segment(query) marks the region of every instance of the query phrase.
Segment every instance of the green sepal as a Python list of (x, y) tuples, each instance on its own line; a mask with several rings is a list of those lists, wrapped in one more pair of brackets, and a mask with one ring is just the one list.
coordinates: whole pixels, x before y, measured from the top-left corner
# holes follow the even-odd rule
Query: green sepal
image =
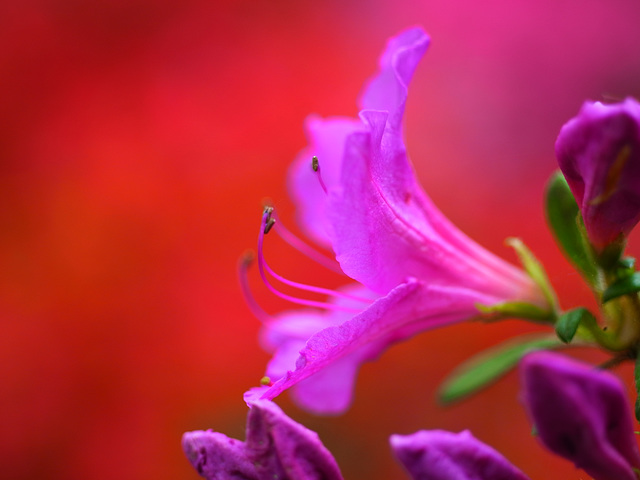
[(583, 323), (589, 327), (596, 325), (596, 319), (590, 311), (583, 307), (579, 307), (571, 310), (561, 315), (556, 323), (555, 328), (556, 333), (560, 339), (565, 343), (570, 343), (577, 331), (581, 323)]
[(530, 334), (514, 338), (491, 348), (469, 359), (459, 366), (445, 379), (438, 392), (438, 400), (445, 405), (458, 401), (493, 383), (513, 368), (525, 354), (535, 350), (542, 350), (559, 348), (565, 346), (555, 336), (551, 337), (547, 334)]
[(634, 257), (627, 256), (621, 258), (618, 263), (616, 270), (616, 278), (620, 278), (627, 277), (631, 275), (635, 272), (635, 268), (636, 260)]
[(476, 308), (481, 312), (483, 320), (490, 321), (498, 320), (506, 318), (515, 318), (539, 321), (553, 321), (553, 315), (547, 310), (543, 309), (536, 305), (524, 302), (519, 302), (515, 301), (511, 302), (508, 301), (492, 305), (488, 305), (476, 304)]
[(610, 271), (616, 268), (616, 267), (620, 262), (626, 246), (626, 238), (621, 233), (617, 239), (605, 246), (601, 251), (597, 253), (597, 260), (600, 267), (606, 271)]
[(527, 273), (540, 288), (544, 295), (553, 312), (557, 311), (557, 299), (542, 265), (539, 261), (519, 238), (511, 237), (506, 239), (506, 244), (514, 249), (523, 267)]
[(547, 185), (545, 196), (545, 211), (548, 225), (561, 249), (568, 259), (586, 279), (592, 285), (596, 284), (598, 272), (593, 251), (586, 237), (579, 208), (562, 172), (558, 171), (553, 174)]
[(605, 303), (611, 300), (627, 294), (635, 293), (640, 291), (640, 272), (636, 272), (618, 279), (605, 290), (602, 295), (602, 303)]

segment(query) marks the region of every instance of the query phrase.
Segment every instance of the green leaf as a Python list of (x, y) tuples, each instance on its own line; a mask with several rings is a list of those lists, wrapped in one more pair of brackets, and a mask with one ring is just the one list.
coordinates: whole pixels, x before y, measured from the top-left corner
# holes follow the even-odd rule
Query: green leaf
[(558, 336), (564, 343), (570, 343), (574, 336), (581, 322), (583, 322), (591, 326), (596, 324), (596, 319), (590, 311), (583, 307), (579, 307), (569, 311), (560, 316), (555, 326), (555, 329)]
[(555, 336), (551, 337), (547, 334), (528, 334), (508, 341), (493, 347), (471, 358), (456, 368), (443, 383), (440, 388), (438, 394), (439, 401), (444, 404), (450, 404), (474, 393), (500, 378), (515, 366), (524, 355), (530, 351), (559, 348), (565, 346)]
[(582, 225), (582, 219), (579, 208), (562, 173), (558, 170), (548, 182), (545, 197), (545, 211), (548, 225), (566, 257), (580, 272), (590, 284), (595, 285), (598, 272), (592, 249), (585, 235)]
[(636, 261), (634, 257), (627, 256), (621, 258), (618, 263), (615, 274), (617, 278), (627, 277), (631, 275), (635, 272), (635, 267)]
[(604, 303), (621, 296), (633, 293), (640, 291), (640, 271), (619, 279), (612, 284), (603, 292), (602, 301)]
[(555, 313), (557, 306), (557, 299), (542, 265), (520, 238), (511, 237), (506, 240), (506, 244), (513, 248), (518, 256), (521, 263), (526, 272), (541, 289), (551, 308), (551, 313)]

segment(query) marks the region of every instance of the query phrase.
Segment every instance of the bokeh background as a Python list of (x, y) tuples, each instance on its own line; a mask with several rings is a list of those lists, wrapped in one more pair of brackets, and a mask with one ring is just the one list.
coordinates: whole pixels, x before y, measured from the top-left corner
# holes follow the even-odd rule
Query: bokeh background
[[(262, 198), (271, 197), (292, 229), (295, 207), (286, 196), (286, 168), (305, 141), (301, 124), (308, 113), (356, 115), (355, 99), (364, 80), (372, 73), (387, 38), (409, 25), (423, 24), (434, 40), (412, 83), (406, 118), (407, 143), (419, 177), (436, 203), (470, 236), (507, 259), (515, 259), (502, 241), (513, 234), (522, 237), (546, 265), (565, 307), (591, 302), (587, 290), (558, 253), (545, 227), (540, 203), (545, 181), (554, 168), (553, 144), (561, 124), (576, 113), (585, 98), (611, 100), (640, 95), (640, 3), (634, 0), (431, 0), (216, 1), (200, 0), (11, 0), (0, 2), (0, 477), (8, 479), (198, 479), (180, 451), (181, 432), (209, 427), (243, 439), (246, 410), (241, 393), (258, 382), (268, 357), (257, 344), (258, 322), (245, 307), (236, 278), (236, 261), (244, 249), (255, 246)], [(448, 372), (471, 354), (534, 327), (511, 321), (489, 326), (470, 324), (425, 334), (395, 348), (361, 370), (354, 405), (346, 415), (335, 418), (313, 417), (297, 409), (285, 395), (277, 400), (290, 415), (318, 431), (349, 479), (405, 478), (387, 448), (387, 435), (425, 428), (471, 429), (476, 436), (497, 447), (534, 479), (586, 478), (572, 466), (552, 457), (537, 444), (520, 404), (515, 374), (461, 405), (443, 409), (434, 400), (434, 391)], [(267, 247), (270, 262), (287, 277), (335, 287), (342, 281), (307, 262), (275, 239)], [(265, 292), (253, 271), (251, 281), (260, 303), (272, 314), (288, 306)], [(628, 367), (618, 372), (629, 381)]]

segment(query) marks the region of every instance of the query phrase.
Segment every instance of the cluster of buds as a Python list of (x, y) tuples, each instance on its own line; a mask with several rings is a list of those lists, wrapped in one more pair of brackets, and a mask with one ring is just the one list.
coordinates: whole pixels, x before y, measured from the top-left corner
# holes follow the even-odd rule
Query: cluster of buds
[[(583, 307), (563, 312), (541, 265), (519, 239), (509, 239), (522, 267), (511, 265), (475, 243), (447, 220), (417, 183), (403, 140), (403, 115), (411, 76), (430, 43), (424, 30), (414, 27), (391, 39), (380, 60), (378, 72), (367, 82), (359, 100), (359, 118), (310, 118), (306, 125), (309, 144), (293, 163), (289, 178), (290, 192), (297, 206), (300, 229), (317, 245), (313, 247), (282, 224), (273, 205), (265, 206), (260, 224), (257, 254), (245, 256), (240, 263), (240, 281), (249, 307), (262, 323), (261, 343), (273, 356), (259, 385), (245, 392), (249, 409), (245, 442), (209, 430), (185, 433), (182, 448), (198, 473), (206, 479), (295, 480), (342, 479), (338, 464), (314, 433), (289, 418), (272, 400), (287, 389), (300, 407), (317, 414), (340, 414), (350, 406), (359, 366), (380, 356), (387, 348), (420, 332), (472, 319), (517, 318), (547, 325), (551, 331), (515, 339), (463, 365), (444, 384), (439, 394), (444, 403), (458, 400), (485, 386), (519, 363), (525, 407), (541, 442), (552, 452), (567, 459), (597, 480), (638, 480), (640, 460), (624, 385), (611, 373), (548, 351), (573, 343), (605, 349), (613, 355), (610, 365), (638, 357), (640, 341), (640, 273), (635, 272), (633, 259), (624, 255), (627, 236), (640, 218), (640, 104), (630, 99), (615, 105), (589, 103), (562, 128), (555, 147), (561, 172), (552, 177), (546, 192), (546, 212), (550, 228), (564, 253), (584, 278), (602, 308), (596, 316)], [(500, 454), (467, 431), (458, 434), (439, 430), (422, 430), (410, 435), (391, 435), (391, 449), (413, 479), (524, 480), (527, 476)], [(263, 248), (268, 233), (273, 232), (312, 261), (342, 276), (346, 285), (335, 290), (286, 279), (267, 264)], [(274, 294), (305, 308), (272, 315), (262, 309), (249, 288), (248, 269), (255, 258), (264, 285)], [(285, 293), (278, 285), (301, 292), (296, 295)]]

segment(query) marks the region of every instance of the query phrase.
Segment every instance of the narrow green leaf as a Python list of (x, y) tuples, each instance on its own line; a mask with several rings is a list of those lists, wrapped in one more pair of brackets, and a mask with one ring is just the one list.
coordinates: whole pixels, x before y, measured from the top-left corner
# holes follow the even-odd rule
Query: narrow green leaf
[(590, 311), (583, 307), (579, 307), (569, 311), (560, 316), (555, 326), (555, 329), (558, 336), (564, 343), (570, 343), (574, 336), (581, 322), (585, 322), (592, 326), (596, 323), (596, 319)]
[(590, 284), (595, 285), (597, 277), (596, 260), (581, 227), (582, 219), (578, 206), (562, 173), (558, 170), (548, 182), (545, 197), (545, 211), (548, 225), (566, 257), (580, 272)]
[(605, 303), (611, 300), (624, 295), (635, 293), (640, 291), (640, 271), (619, 279), (607, 288), (603, 293), (602, 298), (602, 302)]
[(506, 239), (506, 244), (512, 247), (518, 256), (521, 263), (526, 272), (541, 289), (547, 300), (553, 312), (555, 312), (557, 305), (557, 300), (550, 282), (542, 265), (520, 238), (511, 237)]
[(526, 353), (534, 350), (553, 349), (565, 346), (555, 336), (551, 337), (547, 334), (530, 334), (515, 338), (491, 348), (471, 358), (456, 368), (443, 383), (440, 388), (438, 394), (439, 401), (444, 404), (450, 404), (472, 394), (495, 381), (512, 369)]

